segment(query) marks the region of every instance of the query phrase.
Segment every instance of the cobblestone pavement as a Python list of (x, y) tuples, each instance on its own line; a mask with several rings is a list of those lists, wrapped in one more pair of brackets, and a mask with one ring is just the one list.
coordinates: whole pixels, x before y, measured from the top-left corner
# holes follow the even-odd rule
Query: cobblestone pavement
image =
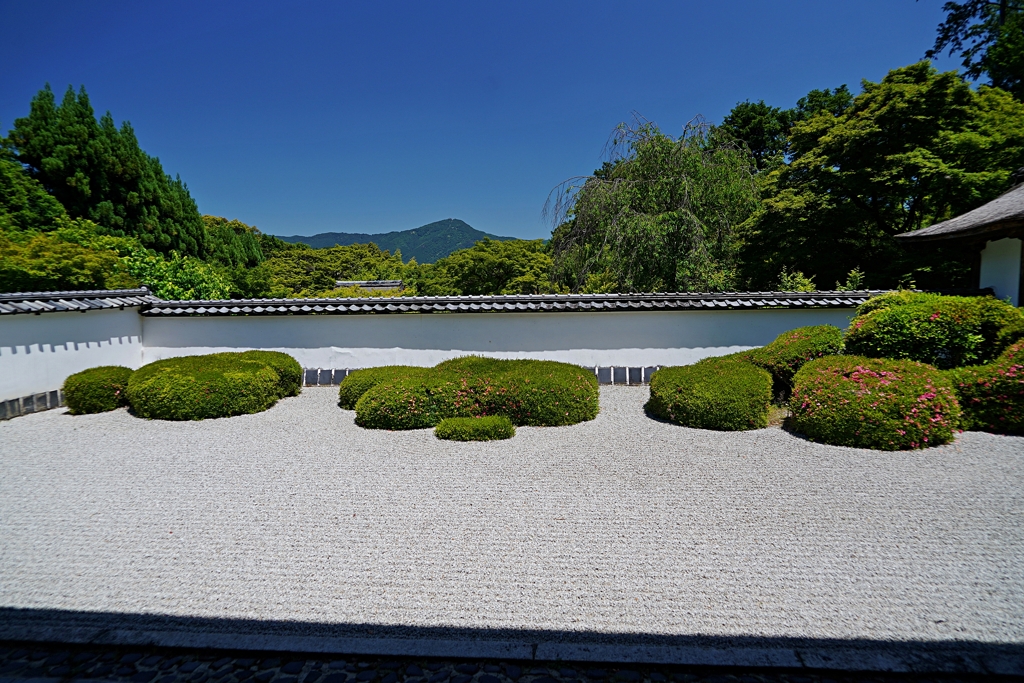
[(881, 683), (942, 681), (948, 683), (975, 680), (979, 677), (907, 674), (763, 671), (728, 668), (665, 667), (645, 665), (632, 668), (558, 662), (523, 662), (344, 656), (307, 658), (299, 654), (277, 653), (244, 653), (203, 650), (150, 649), (87, 646), (70, 648), (30, 643), (0, 643), (0, 683), (26, 683), (32, 680), (99, 680), (126, 683), (578, 683), (864, 683)]

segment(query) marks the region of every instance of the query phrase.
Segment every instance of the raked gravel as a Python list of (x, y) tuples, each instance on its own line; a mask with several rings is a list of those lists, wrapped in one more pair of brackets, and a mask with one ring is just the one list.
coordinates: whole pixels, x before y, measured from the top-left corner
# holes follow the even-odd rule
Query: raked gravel
[(951, 445), (922, 451), (887, 453), (811, 444), (776, 427), (738, 434), (686, 429), (647, 418), (642, 410), (647, 388), (610, 387), (601, 389), (601, 413), (594, 422), (559, 428), (519, 428), (515, 439), (484, 444), (437, 441), (429, 430), (393, 432), (363, 430), (336, 403), (336, 389), (309, 388), (262, 414), (188, 423), (141, 420), (124, 411), (76, 417), (58, 409), (0, 423), (0, 606), (344, 623), (633, 633), (1024, 642), (1024, 438), (965, 432)]

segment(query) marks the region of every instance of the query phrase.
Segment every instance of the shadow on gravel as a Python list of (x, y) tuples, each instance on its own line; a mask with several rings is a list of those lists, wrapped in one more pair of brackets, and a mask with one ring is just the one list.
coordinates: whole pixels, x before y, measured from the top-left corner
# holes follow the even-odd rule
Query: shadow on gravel
[(991, 643), (972, 641), (903, 641), (740, 636), (736, 637), (493, 629), (396, 626), (365, 624), (206, 618), (0, 607), (0, 640), (78, 644), (143, 646), (367, 655), (650, 664), (667, 664), (827, 670), (1024, 675), (1024, 643)]

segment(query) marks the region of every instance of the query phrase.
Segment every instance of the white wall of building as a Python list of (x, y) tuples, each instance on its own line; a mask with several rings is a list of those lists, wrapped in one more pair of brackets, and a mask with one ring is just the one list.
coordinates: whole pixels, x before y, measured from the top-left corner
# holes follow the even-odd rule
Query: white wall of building
[(100, 310), (0, 316), (0, 401), (61, 388), (67, 376), (88, 368), (105, 365), (121, 365), (137, 369), (142, 363), (142, 319), (136, 309)]
[(1020, 306), (1020, 291), (1022, 255), (1022, 240), (1017, 238), (1007, 238), (999, 240), (987, 242), (985, 249), (981, 253), (981, 262), (979, 286), (983, 288), (992, 287), (997, 298), (1004, 299), (1008, 297), (1014, 306)]
[(720, 355), (767, 344), (783, 331), (807, 325), (832, 324), (844, 329), (855, 312), (851, 309), (805, 309), (533, 313), (456, 313), (313, 316), (238, 316), (175, 318), (159, 316), (143, 317), (144, 363), (170, 357), (257, 348), (283, 351), (295, 357), (303, 367), (336, 368), (359, 368), (393, 364), (430, 366), (447, 359), (472, 353), (503, 358), (530, 358), (555, 360), (589, 366), (641, 366), (689, 364), (707, 356)]

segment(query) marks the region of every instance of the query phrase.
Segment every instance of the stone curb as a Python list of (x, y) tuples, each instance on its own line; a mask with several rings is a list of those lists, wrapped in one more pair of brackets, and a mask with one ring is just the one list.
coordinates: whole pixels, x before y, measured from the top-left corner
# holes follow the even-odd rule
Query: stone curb
[(20, 624), (16, 627), (0, 627), (0, 639), (55, 643), (212, 649), (217, 650), (468, 659), (522, 660), (694, 666), (738, 667), (900, 673), (951, 673), (1024, 675), (1024, 648), (1016, 645), (947, 642), (915, 644), (880, 642), (871, 646), (736, 646), (662, 645), (614, 643), (560, 642), (553, 639), (533, 642), (510, 639), (451, 639), (384, 637), (335, 637), (214, 631), (170, 631), (131, 629), (111, 629)]

